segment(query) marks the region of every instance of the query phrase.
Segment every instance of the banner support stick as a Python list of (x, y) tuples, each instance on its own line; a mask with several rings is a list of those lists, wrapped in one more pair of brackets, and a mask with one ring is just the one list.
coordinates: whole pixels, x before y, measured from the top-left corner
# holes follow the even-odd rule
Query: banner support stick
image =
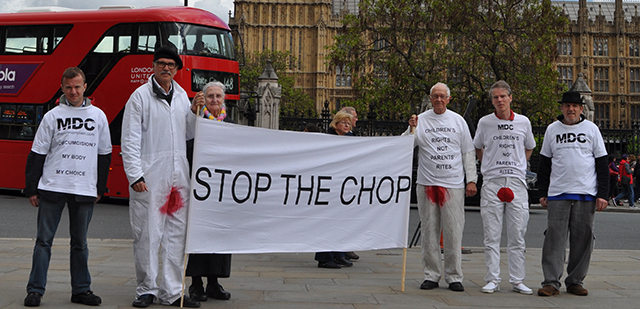
[(405, 287), (406, 269), (407, 251), (407, 247), (403, 248), (403, 256), (402, 269), (401, 288), (401, 292), (403, 292), (405, 291)]
[(180, 308), (183, 308), (184, 302), (184, 294), (186, 278), (186, 271), (188, 255), (189, 254), (185, 253), (184, 258), (183, 277), (182, 281), (182, 285), (180, 299)]

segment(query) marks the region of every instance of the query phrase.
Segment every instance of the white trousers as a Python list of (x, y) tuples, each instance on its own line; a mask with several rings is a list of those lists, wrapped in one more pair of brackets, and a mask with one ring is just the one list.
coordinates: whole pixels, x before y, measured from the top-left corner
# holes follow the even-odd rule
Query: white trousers
[[(516, 284), (522, 282), (525, 277), (525, 237), (529, 216), (528, 192), (526, 186), (521, 180), (511, 177), (501, 177), (484, 182), (481, 191), (481, 214), (484, 230), (484, 243), (485, 263), (487, 267), (487, 273), (483, 280), (487, 282), (494, 280), (500, 282), (500, 247), (503, 222), (503, 218), (506, 225), (509, 278), (509, 283)], [(514, 199), (510, 202), (501, 202), (497, 195), (498, 191), (504, 187), (510, 188), (514, 194)]]
[[(182, 286), (182, 278), (184, 266), (187, 218), (187, 205), (188, 201), (184, 201), (185, 206), (171, 215), (162, 213), (160, 209), (166, 201), (170, 186), (164, 186), (163, 190), (158, 190), (159, 186), (155, 185), (150, 191), (139, 193), (130, 189), (130, 217), (133, 234), (133, 244), (137, 282), (136, 295), (152, 294), (157, 297), (161, 305), (169, 305), (180, 297)], [(188, 196), (187, 188), (180, 188), (183, 199)], [(160, 282), (156, 282), (161, 269)]]
[(441, 207), (429, 200), (425, 192), (425, 186), (418, 184), (416, 190), (419, 211), (421, 222), (421, 239), (423, 262), (423, 266), (426, 280), (435, 282), (439, 282), (442, 274), (442, 264), (440, 244), (440, 240), (441, 232), (443, 237), (444, 257), (444, 270), (445, 282), (448, 284), (455, 282), (462, 282), (463, 278), (462, 267), (461, 263), (462, 259), (462, 237), (464, 226), (465, 217), (464, 210), (464, 204), (465, 188), (446, 188), (446, 200)]

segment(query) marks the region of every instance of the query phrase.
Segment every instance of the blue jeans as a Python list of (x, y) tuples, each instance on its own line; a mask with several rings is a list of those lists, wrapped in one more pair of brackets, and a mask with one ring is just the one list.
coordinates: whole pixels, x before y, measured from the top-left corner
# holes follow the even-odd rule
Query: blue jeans
[(69, 231), (71, 239), (70, 244), (70, 267), (72, 294), (78, 294), (90, 289), (91, 279), (88, 268), (88, 259), (89, 251), (87, 245), (87, 233), (89, 224), (91, 220), (94, 206), (94, 202), (75, 202), (75, 195), (65, 195), (65, 199), (53, 200), (44, 199), (40, 194), (37, 223), (37, 236), (33, 253), (32, 266), (27, 287), (27, 293), (34, 292), (44, 294), (51, 255), (51, 246), (66, 203), (68, 205), (70, 226)]
[(622, 185), (622, 189), (623, 191), (614, 198), (618, 201), (623, 197), (627, 197), (629, 201), (629, 206), (632, 207), (634, 206), (634, 191), (632, 186), (630, 185)]

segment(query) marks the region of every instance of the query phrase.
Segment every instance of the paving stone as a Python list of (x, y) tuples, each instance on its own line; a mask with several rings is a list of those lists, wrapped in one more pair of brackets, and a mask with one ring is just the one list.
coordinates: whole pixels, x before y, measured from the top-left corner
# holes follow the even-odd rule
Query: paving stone
[[(313, 259), (313, 253), (285, 254), (245, 254), (233, 256), (231, 278), (220, 278), (220, 283), (233, 295), (229, 301), (210, 300), (202, 303), (202, 308), (355, 308), (359, 309), (380, 308), (621, 308), (638, 308), (640, 303), (640, 251), (626, 250), (594, 250), (589, 274), (585, 280), (585, 286), (589, 291), (589, 296), (583, 297), (567, 294), (564, 286), (559, 296), (543, 297), (513, 293), (508, 280), (506, 254), (502, 254), (501, 269), (503, 280), (500, 291), (493, 294), (485, 294), (480, 291), (486, 270), (482, 248), (465, 248), (471, 253), (463, 255), (464, 292), (452, 292), (442, 278), (438, 289), (426, 291), (418, 289), (424, 277), (421, 264), (421, 248), (408, 248), (404, 291), (402, 291), (402, 269), (403, 249), (394, 249), (358, 252), (361, 258), (351, 267), (339, 269), (321, 269)], [(92, 276), (92, 290), (104, 300), (101, 308), (130, 308), (135, 295), (135, 275), (131, 240), (89, 239), (90, 269)], [(26, 295), (25, 287), (29, 274), (34, 240), (29, 238), (0, 238), (0, 308), (23, 308), (23, 300)], [(69, 239), (60, 238), (53, 246), (49, 280), (42, 307), (51, 308), (85, 308), (85, 306), (70, 303), (69, 260)], [(543, 278), (540, 263), (541, 249), (529, 248), (526, 253), (527, 285), (536, 292)], [(190, 285), (190, 278), (186, 278), (185, 285)]]

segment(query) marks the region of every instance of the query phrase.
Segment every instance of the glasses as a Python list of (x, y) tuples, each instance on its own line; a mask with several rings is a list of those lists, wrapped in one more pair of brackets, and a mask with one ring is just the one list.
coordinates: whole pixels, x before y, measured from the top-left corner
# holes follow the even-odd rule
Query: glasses
[(174, 62), (169, 63), (161, 61), (154, 61), (154, 62), (158, 67), (162, 68), (166, 67), (172, 70), (173, 69), (175, 69), (176, 65), (176, 63)]
[(345, 121), (341, 121), (339, 122), (338, 123), (338, 124), (345, 125), (350, 125), (350, 122)]
[(430, 95), (430, 98), (433, 100), (441, 99), (444, 100), (448, 99), (450, 97), (447, 95)]

